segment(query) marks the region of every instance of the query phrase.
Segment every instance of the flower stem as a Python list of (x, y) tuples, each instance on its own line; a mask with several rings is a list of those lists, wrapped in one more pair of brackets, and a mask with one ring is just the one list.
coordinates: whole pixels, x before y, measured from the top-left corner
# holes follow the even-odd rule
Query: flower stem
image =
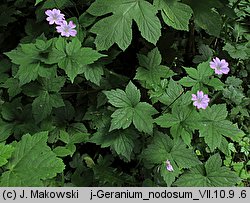
[(61, 95), (78, 94), (87, 94), (99, 92), (101, 90), (91, 90), (87, 91), (89, 90), (85, 90), (83, 91), (72, 91), (60, 92)]
[(213, 96), (215, 97), (211, 98), (210, 102), (208, 103), (213, 104), (216, 99), (222, 95), (222, 94), (221, 90), (220, 92), (218, 92)]

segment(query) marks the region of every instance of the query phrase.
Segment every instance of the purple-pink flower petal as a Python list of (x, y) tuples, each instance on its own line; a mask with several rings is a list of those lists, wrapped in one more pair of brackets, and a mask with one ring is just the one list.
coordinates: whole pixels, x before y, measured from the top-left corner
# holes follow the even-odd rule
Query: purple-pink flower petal
[(197, 91), (197, 95), (193, 94), (192, 95), (192, 99), (190, 100), (194, 101), (193, 104), (195, 106), (199, 109), (202, 108), (202, 109), (206, 109), (210, 100), (208, 97), (208, 95), (203, 93), (202, 91)]
[(196, 101), (197, 100), (197, 96), (194, 94), (192, 94), (192, 101)]
[(174, 171), (174, 170), (169, 160), (167, 160), (166, 163), (166, 169), (171, 172)]
[(218, 57), (214, 58), (210, 63), (210, 67), (215, 70), (215, 73), (219, 75), (224, 74), (228, 74), (228, 73), (230, 70), (228, 66), (229, 65), (228, 62), (227, 63), (225, 59), (220, 60)]
[(55, 24), (60, 25), (63, 20), (65, 20), (64, 15), (65, 14), (62, 14), (60, 10), (56, 9), (52, 9), (54, 10), (46, 10), (45, 13), (48, 17), (46, 19), (49, 23), (50, 25)]
[(60, 25), (56, 27), (57, 31), (57, 32), (61, 34), (61, 36), (65, 36), (68, 37), (73, 36), (73, 37), (77, 35), (77, 31), (74, 29), (76, 26), (71, 20), (68, 24), (67, 21), (63, 21)]
[(197, 96), (198, 98), (202, 98), (204, 94), (203, 93), (202, 91), (197, 91)]

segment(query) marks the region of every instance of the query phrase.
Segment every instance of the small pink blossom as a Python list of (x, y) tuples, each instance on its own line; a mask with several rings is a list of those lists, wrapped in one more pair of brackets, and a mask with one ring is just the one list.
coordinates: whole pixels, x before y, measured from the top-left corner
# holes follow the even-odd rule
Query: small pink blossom
[(210, 100), (208, 97), (208, 95), (203, 93), (202, 91), (197, 91), (197, 95), (193, 94), (192, 95), (192, 101), (194, 101), (193, 105), (197, 107), (198, 109), (203, 108), (201, 109), (206, 109), (208, 105), (208, 103)]
[(171, 172), (174, 171), (173, 167), (171, 166), (173, 165), (171, 165), (169, 160), (167, 160), (166, 163), (166, 169)]
[(48, 17), (46, 19), (49, 23), (50, 25), (55, 24), (59, 25), (65, 20), (64, 15), (65, 14), (62, 14), (60, 10), (56, 9), (52, 9), (54, 10), (46, 10), (45, 13)]
[(76, 25), (71, 21), (70, 20), (68, 24), (67, 21), (63, 21), (60, 25), (56, 27), (58, 33), (60, 33), (62, 37), (63, 36), (69, 37), (71, 36), (75, 37), (77, 33), (77, 31), (73, 28), (76, 28)]
[(230, 70), (228, 66), (229, 65), (226, 61), (225, 59), (220, 60), (218, 57), (214, 58), (210, 63), (210, 67), (215, 70), (215, 73), (219, 75), (224, 74), (228, 74), (228, 73)]

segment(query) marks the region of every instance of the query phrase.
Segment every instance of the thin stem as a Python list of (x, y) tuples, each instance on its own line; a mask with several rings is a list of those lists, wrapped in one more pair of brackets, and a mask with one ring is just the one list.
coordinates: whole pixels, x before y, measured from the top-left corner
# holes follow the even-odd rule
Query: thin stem
[(87, 94), (99, 92), (101, 90), (90, 90), (88, 91), (75, 91), (61, 92), (59, 93), (62, 95), (77, 94)]
[(74, 4), (75, 9), (78, 16), (79, 17), (80, 16), (79, 12), (77, 8), (77, 5), (74, 1), (70, 0), (71, 3)]
[[(224, 27), (228, 21), (229, 19), (229, 17), (227, 16), (223, 19), (222, 28), (224, 28)], [(233, 10), (236, 8), (241, 1), (242, 0), (239, 0), (235, 2), (232, 7)], [(214, 40), (215, 41), (214, 44), (214, 49), (216, 49), (218, 41), (218, 39), (216, 36)]]
[(209, 103), (212, 104), (213, 104), (213, 103), (217, 98), (221, 96), (222, 92), (220, 90), (219, 93), (218, 91), (210, 101)]
[(68, 7), (67, 9), (70, 13), (71, 15), (66, 14), (69, 16), (67, 17), (73, 17), (74, 15), (74, 14)]
[(242, 0), (238, 0), (237, 3), (236, 1), (232, 7), (232, 9), (235, 9), (241, 1)]
[(106, 69), (107, 70), (109, 74), (113, 75), (119, 78), (129, 78), (127, 77), (122, 75), (114, 72), (110, 70)]
[[(235, 2), (232, 7), (233, 10), (236, 8), (241, 1), (242, 0), (239, 0)], [(229, 19), (229, 17), (227, 16), (224, 21), (222, 26), (223, 28)]]
[(178, 98), (179, 99), (181, 97), (184, 92), (183, 90), (180, 95), (171, 102), (165, 109), (165, 111), (164, 109), (162, 113), (164, 113), (168, 110), (170, 106), (176, 102)]

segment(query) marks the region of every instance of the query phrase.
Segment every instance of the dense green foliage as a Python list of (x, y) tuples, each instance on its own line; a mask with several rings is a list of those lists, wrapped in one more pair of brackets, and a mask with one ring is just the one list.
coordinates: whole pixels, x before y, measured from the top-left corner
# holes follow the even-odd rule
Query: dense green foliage
[[(2, 0), (0, 7), (0, 165), (0, 186), (214, 186), (250, 186), (250, 92), (249, 88), (250, 62), (250, 32), (249, 28), (250, 8), (250, 0), (15, 0)], [(57, 26), (50, 25), (46, 19), (45, 10), (57, 8), (64, 14), (67, 21), (72, 21), (76, 26), (77, 35), (69, 37), (59, 35)], [(216, 75), (209, 62), (216, 57), (227, 60), (230, 69), (229, 74)], [(197, 109), (191, 98), (200, 90), (209, 97), (208, 107)], [(174, 170), (169, 170), (166, 165), (167, 159)]]

